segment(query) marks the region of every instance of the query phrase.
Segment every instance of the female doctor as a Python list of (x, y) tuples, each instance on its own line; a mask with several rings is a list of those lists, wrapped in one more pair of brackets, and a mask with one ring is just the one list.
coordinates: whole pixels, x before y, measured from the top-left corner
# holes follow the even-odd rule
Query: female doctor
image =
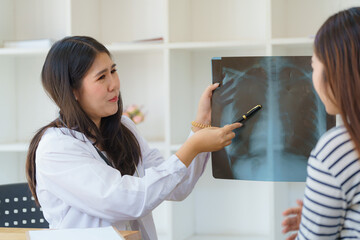
[(183, 200), (189, 195), (204, 170), (211, 151), (217, 151), (230, 144), (234, 135), (233, 130), (242, 125), (238, 123), (219, 128), (210, 127), (211, 115), (211, 102), (212, 91), (219, 85), (211, 85), (204, 92), (200, 100), (196, 119), (189, 137), (177, 152), (165, 161), (158, 150), (150, 149), (146, 141), (139, 134), (134, 124), (129, 118), (122, 116), (122, 102), (120, 92), (120, 83), (116, 70), (116, 64), (112, 61), (109, 51), (93, 38), (83, 36), (65, 37), (53, 45), (46, 58), (41, 75), (44, 89), (60, 109), (58, 118), (38, 131), (31, 142), (27, 156), (26, 169), (28, 182), (35, 199), (42, 207), (44, 216), (52, 228), (76, 228), (113, 226), (120, 230), (140, 230), (143, 239), (157, 239), (156, 232), (151, 212), (164, 200)]

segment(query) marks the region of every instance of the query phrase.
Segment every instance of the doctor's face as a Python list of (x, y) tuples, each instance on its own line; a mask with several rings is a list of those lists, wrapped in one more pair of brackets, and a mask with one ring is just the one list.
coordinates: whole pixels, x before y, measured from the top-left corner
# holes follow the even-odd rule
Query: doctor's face
[(324, 105), (326, 109), (326, 112), (331, 115), (335, 115), (339, 113), (339, 111), (335, 103), (334, 99), (333, 94), (328, 84), (323, 80), (324, 67), (323, 63), (319, 60), (315, 53), (314, 53), (312, 57), (312, 63), (311, 63), (313, 70), (312, 78), (314, 87), (316, 91)]
[(100, 124), (101, 118), (113, 115), (118, 111), (118, 104), (120, 87), (120, 83), (118, 75), (116, 71), (116, 66), (111, 59), (110, 56), (105, 53), (99, 53), (95, 59), (92, 65), (86, 74), (82, 82), (80, 89), (74, 90), (74, 94), (81, 107), (92, 120), (99, 128)]

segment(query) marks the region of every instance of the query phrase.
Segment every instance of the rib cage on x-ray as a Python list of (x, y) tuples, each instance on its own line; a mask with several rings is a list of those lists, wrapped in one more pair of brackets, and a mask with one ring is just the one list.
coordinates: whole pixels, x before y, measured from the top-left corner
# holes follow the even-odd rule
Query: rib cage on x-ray
[(249, 180), (280, 181), (304, 181), (306, 177), (306, 171), (307, 159), (317, 140), (327, 129), (327, 116), (325, 110), (312, 85), (312, 74), (310, 62), (310, 57), (240, 57), (236, 58), (223, 58), (219, 60), (213, 60), (213, 82), (221, 82), (221, 86), (213, 93), (212, 114), (212, 123), (216, 126), (223, 126), (234, 122), (250, 109), (258, 104), (263, 105), (263, 109), (258, 112), (239, 129), (235, 131), (236, 136), (231, 145), (221, 151), (213, 153), (212, 159), (214, 176), (218, 178), (229, 178)]

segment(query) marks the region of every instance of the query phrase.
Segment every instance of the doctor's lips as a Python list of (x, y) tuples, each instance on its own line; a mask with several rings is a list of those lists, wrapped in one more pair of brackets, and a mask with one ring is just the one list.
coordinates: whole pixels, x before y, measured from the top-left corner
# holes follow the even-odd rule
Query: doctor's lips
[(257, 105), (251, 109), (246, 113), (237, 121), (235, 122), (240, 122), (240, 123), (244, 122), (254, 115), (257, 112), (262, 108), (262, 105)]
[(117, 102), (118, 100), (118, 96), (116, 96), (114, 97), (108, 101), (112, 102)]

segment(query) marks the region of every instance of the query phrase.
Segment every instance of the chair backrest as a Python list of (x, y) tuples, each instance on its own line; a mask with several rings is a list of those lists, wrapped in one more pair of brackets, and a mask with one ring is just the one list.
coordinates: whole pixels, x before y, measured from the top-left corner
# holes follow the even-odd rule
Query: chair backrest
[(48, 222), (44, 219), (42, 211), (40, 207), (36, 205), (33, 197), (30, 191), (27, 183), (20, 183), (14, 184), (0, 185), (0, 227), (7, 227), (30, 228), (48, 228), (49, 226)]

